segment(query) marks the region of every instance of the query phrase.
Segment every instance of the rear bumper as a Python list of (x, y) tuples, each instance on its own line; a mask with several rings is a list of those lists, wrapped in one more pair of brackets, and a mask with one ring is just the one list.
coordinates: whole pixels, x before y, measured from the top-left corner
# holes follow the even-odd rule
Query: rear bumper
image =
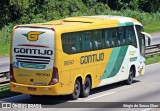
[[(56, 85), (42, 86), (36, 86), (30, 85), (20, 84), (12, 82), (10, 82), (10, 90), (13, 92), (17, 92), (25, 94), (36, 95), (60, 95), (59, 88), (59, 83), (55, 84)], [(36, 89), (37, 90), (33, 91), (28, 90), (29, 87), (36, 88)]]

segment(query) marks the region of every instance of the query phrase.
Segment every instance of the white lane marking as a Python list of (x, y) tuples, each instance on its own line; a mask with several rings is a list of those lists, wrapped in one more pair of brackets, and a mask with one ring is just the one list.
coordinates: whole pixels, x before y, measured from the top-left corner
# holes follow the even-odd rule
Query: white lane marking
[(3, 63), (9, 63), (9, 61), (3, 61), (5, 62), (0, 62), (0, 64)]
[(0, 101), (4, 101), (8, 99), (11, 99), (23, 96), (26, 94), (22, 94), (20, 95), (14, 96), (2, 99), (0, 99)]
[(99, 98), (105, 96), (110, 95), (116, 93), (114, 92), (109, 92), (111, 93), (107, 93), (103, 95), (98, 96), (84, 100), (84, 101), (88, 101)]
[(143, 111), (148, 111), (154, 108), (147, 108), (142, 110)]

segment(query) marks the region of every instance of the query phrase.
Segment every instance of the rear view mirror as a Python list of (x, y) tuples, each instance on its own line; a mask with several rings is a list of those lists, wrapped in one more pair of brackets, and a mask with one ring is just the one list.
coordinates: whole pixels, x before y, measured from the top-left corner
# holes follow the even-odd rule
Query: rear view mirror
[(150, 34), (149, 34), (145, 32), (141, 32), (141, 34), (142, 34), (146, 37), (148, 38), (148, 45), (151, 45), (151, 38)]

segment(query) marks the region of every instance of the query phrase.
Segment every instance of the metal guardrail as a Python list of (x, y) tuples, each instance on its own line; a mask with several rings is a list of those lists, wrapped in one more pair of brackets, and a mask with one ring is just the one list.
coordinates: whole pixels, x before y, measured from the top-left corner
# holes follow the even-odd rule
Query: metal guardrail
[(146, 50), (145, 48), (146, 52), (146, 56), (151, 55), (158, 54), (159, 53), (160, 55), (160, 44), (158, 44), (154, 45), (146, 46)]
[[(146, 50), (145, 48), (146, 52), (146, 56), (151, 55), (153, 55), (159, 53), (160, 55), (160, 44), (158, 44), (154, 45), (146, 46)], [(10, 84), (9, 83), (10, 77), (10, 72), (8, 71), (4, 72), (0, 72), (0, 87), (6, 85)]]
[(10, 76), (10, 72), (8, 71), (4, 72), (0, 72), (0, 87), (5, 85), (9, 84)]

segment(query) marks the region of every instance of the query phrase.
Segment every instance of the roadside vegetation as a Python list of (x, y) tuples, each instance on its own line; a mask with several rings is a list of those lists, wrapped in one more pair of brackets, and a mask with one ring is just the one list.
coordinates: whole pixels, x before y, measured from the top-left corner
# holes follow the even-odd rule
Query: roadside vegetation
[(5, 86), (0, 86), (0, 99), (1, 99), (14, 96), (21, 94), (19, 93), (10, 92), (9, 86), (10, 87), (9, 85), (3, 85)]
[(151, 55), (146, 57), (146, 65), (147, 65), (160, 62), (160, 54), (154, 54), (156, 55)]
[(160, 32), (160, 21), (155, 21), (155, 22), (148, 24), (144, 25), (144, 30), (149, 33)]
[(10, 50), (10, 43), (12, 32), (12, 30), (15, 25), (22, 24), (37, 23), (49, 21), (59, 19), (65, 18), (66, 17), (92, 15), (113, 15), (126, 16), (130, 17), (135, 18), (141, 22), (144, 26), (146, 32), (152, 33), (155, 32), (160, 31), (160, 4), (159, 0), (132, 0), (134, 1), (126, 0), (74, 0), (64, 0), (66, 1), (58, 0), (1, 0), (0, 5), (0, 16), (1, 14), (0, 21), (0, 56), (9, 56)]

